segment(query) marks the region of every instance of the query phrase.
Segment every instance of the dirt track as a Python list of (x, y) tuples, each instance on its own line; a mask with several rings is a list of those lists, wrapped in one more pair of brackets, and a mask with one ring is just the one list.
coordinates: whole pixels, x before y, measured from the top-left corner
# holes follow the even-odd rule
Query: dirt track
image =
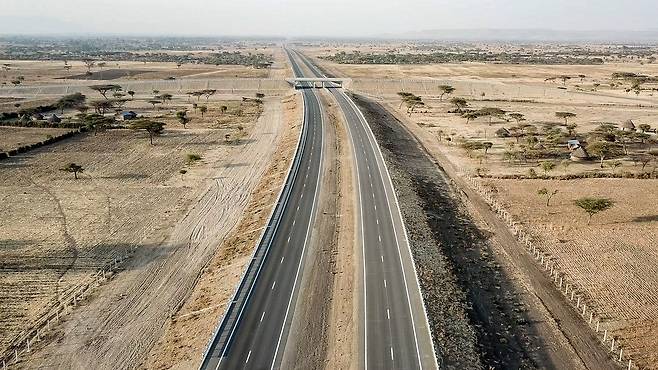
[[(359, 98), (358, 102), (367, 117), (384, 153), (401, 203), (402, 212), (407, 226), (431, 325), (440, 366), (447, 368), (591, 368), (615, 368), (588, 337), (587, 332), (570, 332), (575, 342), (576, 352), (559, 330), (558, 323), (540, 302), (544, 295), (533, 293), (516, 271), (505, 251), (501, 251), (500, 244), (508, 245), (507, 231), (479, 216), (481, 209), (475, 208), (469, 199), (475, 195), (457, 191), (449, 177), (425, 151), (397, 119), (393, 117), (380, 105)], [(565, 312), (570, 327), (578, 323), (578, 317)], [(545, 302), (552, 308), (559, 304), (559, 296), (556, 302)]]
[(263, 174), (275, 149), (282, 123), (281, 102), (274, 99), (266, 108), (250, 135), (244, 139), (242, 145), (217, 147), (205, 153), (204, 160), (213, 165), (201, 176), (206, 179), (203, 186), (199, 187), (197, 202), (191, 206), (167, 239), (152, 241), (157, 244), (151, 248), (139, 248), (118, 276), (100, 289), (88, 303), (75, 310), (52, 336), (57, 339), (38, 349), (21, 365), (25, 368), (50, 368), (111, 369), (136, 367), (164, 332), (164, 325), (189, 294), (203, 268), (217, 249), (218, 242), (224, 238), (240, 219), (252, 191)]

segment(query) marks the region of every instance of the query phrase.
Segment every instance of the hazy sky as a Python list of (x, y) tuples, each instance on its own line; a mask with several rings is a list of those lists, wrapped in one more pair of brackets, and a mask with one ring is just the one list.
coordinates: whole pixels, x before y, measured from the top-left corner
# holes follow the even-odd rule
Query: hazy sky
[(405, 0), (333, 0), (329, 1), (307, 0), (161, 0), (0, 0), (0, 33), (120, 33), (193, 35), (352, 36), (372, 36), (434, 29), (509, 28), (546, 28), (566, 30), (618, 29), (629, 30), (658, 29), (658, 0)]

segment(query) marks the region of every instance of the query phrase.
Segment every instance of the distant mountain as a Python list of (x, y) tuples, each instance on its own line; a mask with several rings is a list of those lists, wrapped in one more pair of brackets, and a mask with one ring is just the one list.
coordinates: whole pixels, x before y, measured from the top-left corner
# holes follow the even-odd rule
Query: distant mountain
[(385, 38), (391, 38), (425, 40), (466, 41), (503, 41), (556, 42), (609, 42), (658, 43), (658, 30), (632, 31), (601, 30), (581, 31), (552, 30), (548, 29), (457, 29), (447, 30), (428, 30), (413, 32), (409, 32), (397, 35), (384, 35)]

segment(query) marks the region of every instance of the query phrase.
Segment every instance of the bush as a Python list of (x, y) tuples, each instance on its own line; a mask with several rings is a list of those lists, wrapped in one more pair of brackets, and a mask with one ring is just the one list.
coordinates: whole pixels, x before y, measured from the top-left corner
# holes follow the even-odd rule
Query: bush
[(191, 164), (202, 159), (202, 156), (197, 154), (191, 153), (190, 153), (186, 155), (186, 159), (188, 164)]

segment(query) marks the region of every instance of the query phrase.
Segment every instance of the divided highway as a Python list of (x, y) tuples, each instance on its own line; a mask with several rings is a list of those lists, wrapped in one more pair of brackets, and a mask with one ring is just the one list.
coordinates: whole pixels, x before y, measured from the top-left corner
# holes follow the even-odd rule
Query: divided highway
[[(302, 273), (307, 246), (315, 216), (323, 149), (323, 119), (319, 101), (313, 89), (303, 89), (304, 107), (304, 122), (297, 155), (298, 160), (293, 166), (279, 201), (269, 224), (230, 306), (211, 341), (200, 369), (279, 369), (289, 331)], [(295, 75), (301, 77), (301, 70), (293, 63)]]
[[(428, 323), (403, 220), (397, 202), (397, 198), (388, 171), (376, 140), (366, 120), (352, 100), (339, 88), (329, 88), (345, 115), (356, 164), (359, 237), (362, 249), (362, 299), (360, 311), (360, 320), (363, 324), (360, 329), (362, 366), (366, 369), (433, 369), (438, 367), (434, 351)], [(325, 77), (304, 55), (296, 53), (316, 77)]]

